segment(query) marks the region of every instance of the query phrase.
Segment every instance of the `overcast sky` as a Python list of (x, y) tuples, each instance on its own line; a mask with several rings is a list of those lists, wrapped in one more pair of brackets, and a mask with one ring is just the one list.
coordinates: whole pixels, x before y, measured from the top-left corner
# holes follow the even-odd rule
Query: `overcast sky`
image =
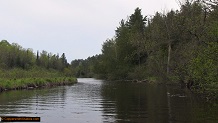
[(35, 53), (38, 49), (40, 51), (44, 50), (51, 52), (55, 54), (59, 53), (60, 55), (65, 52), (68, 62), (75, 59), (85, 59), (90, 56), (96, 55), (101, 53), (101, 47), (103, 43), (106, 39), (111, 38), (115, 35), (115, 30), (119, 25), (120, 19), (125, 19), (134, 12), (135, 8), (139, 7), (142, 11), (142, 15), (153, 15), (157, 11), (161, 12), (166, 11), (173, 9), (175, 10), (179, 8), (176, 0), (0, 0), (0, 40), (7, 39), (10, 43), (14, 42), (20, 44), (24, 48), (32, 48)]

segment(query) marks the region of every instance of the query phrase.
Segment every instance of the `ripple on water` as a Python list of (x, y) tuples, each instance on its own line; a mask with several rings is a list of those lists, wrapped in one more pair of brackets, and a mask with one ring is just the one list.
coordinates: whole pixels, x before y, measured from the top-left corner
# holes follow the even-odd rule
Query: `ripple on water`
[[(24, 91), (15, 91), (7, 92), (3, 95), (0, 94), (0, 115), (27, 116), (37, 116), (41, 117), (41, 123), (54, 123), (58, 122), (65, 123), (71, 122), (80, 123), (99, 123), (130, 122), (128, 123), (134, 122), (138, 123), (145, 122), (165, 122), (176, 121), (180, 122), (184, 121), (188, 122), (209, 121), (215, 121), (215, 115), (218, 114), (214, 108), (208, 108), (189, 96), (185, 97), (178, 96), (172, 97), (168, 95), (182, 94), (185, 92), (180, 92), (168, 89), (162, 86), (151, 86), (147, 85), (143, 86), (141, 85), (123, 82), (104, 82), (100, 80), (88, 79), (78, 79), (79, 83), (72, 86), (63, 86), (38, 90)], [(196, 119), (200, 116), (206, 116), (209, 114), (208, 120), (207, 118), (200, 119)], [(9, 99), (10, 95), (17, 95), (15, 96), (11, 96)]]

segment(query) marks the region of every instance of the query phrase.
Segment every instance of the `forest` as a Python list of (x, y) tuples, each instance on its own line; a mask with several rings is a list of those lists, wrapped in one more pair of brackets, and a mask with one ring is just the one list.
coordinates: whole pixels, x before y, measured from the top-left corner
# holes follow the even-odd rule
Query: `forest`
[[(70, 76), (70, 70), (69, 66), (70, 66), (67, 62), (67, 61), (66, 57), (64, 53), (60, 56), (55, 54), (49, 53), (48, 52), (44, 50), (41, 52), (37, 51), (37, 53), (35, 54), (32, 49), (28, 48), (29, 49), (21, 48), (23, 47), (16, 43), (14, 43), (10, 44), (7, 40), (2, 40), (0, 43), (0, 67), (2, 71), (0, 73), (1, 77), (4, 78), (11, 77), (6, 74), (2, 73), (5, 71), (28, 70), (39, 70), (41, 69), (59, 72)], [(22, 77), (20, 73), (19, 75), (16, 76), (19, 78), (19, 76)], [(37, 74), (33, 75), (36, 76), (37, 76)]]
[(75, 76), (80, 77), (92, 77), (111, 80), (126, 80), (161, 83), (174, 84), (179, 84), (192, 90), (203, 94), (207, 93), (211, 97), (217, 96), (218, 84), (218, 2), (215, 0), (194, 0), (190, 1), (186, 1), (183, 5), (182, 3), (179, 10), (160, 13), (156, 11), (155, 15), (151, 15), (143, 16), (140, 8), (136, 8), (133, 14), (132, 14), (125, 19), (122, 19), (115, 31), (115, 36), (105, 41), (102, 46), (102, 53), (88, 58), (84, 60), (80, 59), (71, 62), (71, 67)]
[(48, 52), (43, 50), (42, 52), (37, 51), (36, 55), (32, 49), (28, 48), (28, 49), (23, 48), (19, 44), (15, 43), (10, 44), (7, 40), (2, 40), (0, 43), (0, 92), (5, 90), (12, 89), (32, 88), (44, 86), (60, 85), (64, 84), (68, 84), (77, 80), (73, 76), (71, 68), (70, 70), (70, 65), (67, 61), (66, 57), (64, 53), (60, 56), (55, 54), (49, 53)]

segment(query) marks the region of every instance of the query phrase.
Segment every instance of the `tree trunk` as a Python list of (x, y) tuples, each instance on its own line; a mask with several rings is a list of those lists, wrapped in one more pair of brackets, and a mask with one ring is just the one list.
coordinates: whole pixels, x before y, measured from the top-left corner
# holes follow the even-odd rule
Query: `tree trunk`
[(171, 51), (171, 42), (169, 42), (168, 51), (168, 55), (167, 68), (167, 76), (169, 74), (170, 70), (170, 65)]

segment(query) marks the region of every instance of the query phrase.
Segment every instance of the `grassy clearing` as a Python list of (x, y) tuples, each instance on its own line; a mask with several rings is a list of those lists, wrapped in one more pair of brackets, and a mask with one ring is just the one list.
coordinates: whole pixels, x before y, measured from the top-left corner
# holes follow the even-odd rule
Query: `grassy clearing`
[(55, 78), (30, 78), (14, 79), (0, 79), (0, 91), (9, 90), (13, 90), (24, 89), (33, 88), (44, 87), (53, 86), (62, 85), (73, 84), (77, 82), (77, 79), (72, 77), (59, 77)]
[(7, 70), (1, 69), (0, 70), (0, 78), (8, 79), (12, 79), (17, 78), (15, 79), (30, 78), (47, 78), (60, 77), (67, 76), (62, 72), (60, 72), (56, 70), (52, 69), (48, 69), (37, 67), (35, 67), (29, 70), (25, 70), (17, 68)]
[(34, 67), (31, 69), (27, 70), (16, 68), (8, 70), (2, 69), (0, 69), (0, 92), (6, 90), (11, 90), (28, 89), (32, 88), (45, 87), (61, 85), (72, 84), (77, 82), (77, 79), (74, 77), (68, 76), (68, 77), (62, 72), (52, 69), (47, 69), (38, 67)]
[(26, 89), (42, 87), (54, 86), (61, 85), (72, 84), (77, 82), (77, 80), (75, 77), (69, 76), (67, 77), (64, 73), (51, 69), (46, 69), (38, 67), (28, 70), (18, 69), (18, 68), (7, 70), (0, 69), (0, 92), (6, 90), (11, 90)]

